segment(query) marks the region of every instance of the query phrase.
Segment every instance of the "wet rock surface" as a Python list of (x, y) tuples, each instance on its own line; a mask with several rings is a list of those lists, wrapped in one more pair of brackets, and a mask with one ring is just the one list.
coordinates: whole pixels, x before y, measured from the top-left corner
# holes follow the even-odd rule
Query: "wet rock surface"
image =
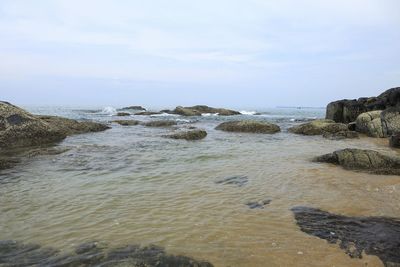
[(364, 252), (369, 255), (375, 255), (387, 266), (400, 266), (400, 219), (381, 217), (352, 217), (334, 214), (318, 209), (310, 207), (300, 207), (291, 208), (297, 224), (303, 232), (323, 239), (333, 244), (339, 244), (340, 248), (344, 250), (346, 254), (353, 258), (362, 258), (362, 253)]
[(168, 135), (166, 135), (163, 137), (174, 139), (194, 140), (199, 140), (203, 139), (207, 136), (207, 132), (205, 130), (195, 129), (194, 130), (184, 131), (179, 131), (179, 132)]
[(357, 132), (353, 131), (338, 131), (340, 132), (333, 133), (325, 132), (323, 135), (323, 137), (328, 139), (335, 140), (350, 139), (359, 138), (359, 134)]
[(211, 263), (204, 261), (198, 261), (185, 256), (167, 254), (163, 248), (152, 245), (144, 247), (137, 245), (130, 245), (113, 249), (108, 249), (99, 245), (96, 241), (83, 244), (77, 247), (74, 252), (68, 253), (64, 253), (53, 248), (43, 247), (36, 244), (26, 244), (11, 240), (0, 241), (0, 265), (5, 267), (18, 266), (22, 267), (27, 266), (45, 266), (49, 267), (72, 266), (79, 266), (83, 267), (90, 266), (125, 266), (148, 267), (213, 267)]
[(125, 112), (119, 112), (115, 115), (118, 116), (129, 116), (132, 114)]
[(251, 209), (264, 209), (265, 206), (271, 203), (271, 200), (269, 199), (264, 199), (266, 200), (256, 201), (252, 201), (245, 204)]
[(330, 163), (334, 164), (339, 165), (346, 169), (368, 172), (376, 174), (391, 175), (400, 175), (400, 158), (381, 154), (381, 153), (372, 150), (352, 149), (343, 149), (327, 154), (317, 157), (312, 160), (315, 162), (321, 162)]
[(176, 121), (168, 120), (159, 120), (155, 121), (151, 121), (143, 123), (141, 123), (145, 126), (150, 127), (168, 127), (172, 126), (177, 125), (177, 123)]
[(196, 105), (198, 106), (187, 107), (177, 106), (172, 112), (172, 113), (184, 116), (201, 116), (202, 114), (211, 113), (216, 113), (221, 116), (225, 116), (238, 115), (242, 114), (240, 112), (228, 109), (220, 108), (215, 108), (204, 105)]
[(145, 111), (144, 112), (140, 112), (133, 114), (136, 115), (142, 115), (144, 116), (149, 115), (147, 116), (154, 115), (159, 115), (163, 113), (161, 112)]
[(139, 125), (140, 123), (140, 121), (134, 120), (113, 120), (115, 121), (111, 121), (113, 122), (123, 126), (132, 126)]
[(332, 120), (316, 120), (309, 122), (292, 127), (288, 129), (289, 132), (297, 134), (308, 135), (313, 135), (334, 134), (340, 132), (345, 132), (349, 131), (347, 125), (342, 123), (336, 123)]
[(243, 175), (240, 175), (236, 176), (232, 176), (221, 179), (216, 181), (215, 183), (217, 184), (230, 185), (234, 185), (240, 187), (241, 187), (247, 184), (248, 182), (248, 177)]
[(256, 133), (272, 134), (275, 133), (280, 132), (280, 127), (277, 125), (271, 123), (258, 121), (244, 120), (246, 121), (232, 121), (221, 123), (214, 129), (230, 132)]
[(140, 106), (127, 106), (129, 107), (124, 107), (120, 110), (141, 110), (145, 111), (146, 109), (144, 107)]

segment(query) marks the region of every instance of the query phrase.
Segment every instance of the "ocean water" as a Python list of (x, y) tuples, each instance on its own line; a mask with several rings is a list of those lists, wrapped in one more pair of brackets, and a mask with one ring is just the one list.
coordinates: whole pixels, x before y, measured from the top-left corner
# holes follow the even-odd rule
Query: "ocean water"
[[(207, 130), (208, 135), (205, 139), (195, 142), (162, 138), (164, 134), (172, 132), (175, 128), (155, 128), (140, 126), (126, 127), (111, 123), (112, 129), (102, 132), (70, 136), (56, 147), (67, 151), (57, 155), (45, 155), (25, 159), (14, 168), (0, 172), (0, 239), (11, 239), (51, 246), (63, 250), (71, 250), (75, 245), (94, 240), (105, 242), (111, 247), (134, 243), (146, 245), (153, 244), (165, 247), (167, 252), (206, 260), (218, 266), (383, 266), (377, 257), (365, 255), (362, 259), (351, 259), (339, 246), (303, 233), (298, 227), (290, 210), (293, 206), (304, 205), (350, 216), (381, 216), (400, 217), (400, 179), (396, 176), (381, 176), (343, 170), (339, 167), (311, 162), (312, 157), (346, 147), (371, 149), (397, 155), (398, 151), (388, 148), (385, 140), (363, 137), (359, 139), (335, 141), (316, 136), (302, 136), (288, 133), (287, 128), (310, 119), (325, 117), (325, 109), (297, 109), (285, 108), (258, 110), (262, 115), (254, 115), (255, 110), (243, 111), (243, 116), (221, 117), (210, 114), (199, 117), (184, 117), (171, 115), (115, 117), (116, 109), (112, 107), (79, 109), (56, 107), (28, 108), (32, 113), (58, 115), (81, 120), (92, 120), (107, 123), (115, 119), (136, 119), (144, 121), (164, 119), (177, 120), (179, 129), (194, 126)], [(220, 122), (237, 119), (264, 120), (279, 124), (283, 131), (273, 135), (220, 132), (214, 129)], [(263, 209), (249, 209), (248, 202), (271, 200)], [(239, 177), (240, 183), (219, 183), (228, 177)]]

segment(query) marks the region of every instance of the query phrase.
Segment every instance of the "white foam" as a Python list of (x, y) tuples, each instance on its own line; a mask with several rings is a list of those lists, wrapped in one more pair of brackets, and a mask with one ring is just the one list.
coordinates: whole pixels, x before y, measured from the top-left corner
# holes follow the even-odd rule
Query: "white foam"
[(241, 111), (239, 112), (243, 115), (254, 115), (258, 113), (255, 111), (247, 111), (243, 110), (245, 111)]
[(105, 114), (112, 115), (117, 113), (117, 110), (114, 108), (110, 106), (104, 108), (103, 109), (101, 112), (103, 114)]
[(169, 116), (176, 117), (181, 116), (177, 114), (163, 113), (162, 114), (158, 114), (150, 115), (150, 117), (162, 117)]
[(206, 117), (213, 116), (217, 116), (220, 114), (216, 113), (203, 113), (200, 115)]

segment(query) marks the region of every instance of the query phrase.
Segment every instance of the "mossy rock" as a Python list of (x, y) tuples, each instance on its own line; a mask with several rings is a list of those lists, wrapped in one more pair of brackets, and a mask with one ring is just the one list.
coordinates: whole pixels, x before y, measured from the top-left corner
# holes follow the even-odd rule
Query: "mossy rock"
[(271, 134), (276, 133), (280, 131), (280, 127), (277, 125), (268, 122), (254, 121), (250, 120), (247, 120), (243, 121), (231, 121), (222, 123), (214, 129), (230, 132), (256, 133), (260, 133)]

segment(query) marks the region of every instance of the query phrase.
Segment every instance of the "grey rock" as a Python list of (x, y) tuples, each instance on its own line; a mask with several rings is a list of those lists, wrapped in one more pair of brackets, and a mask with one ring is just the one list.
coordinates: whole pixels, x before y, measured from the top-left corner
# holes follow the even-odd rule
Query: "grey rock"
[(194, 140), (199, 140), (203, 139), (207, 136), (207, 132), (205, 130), (195, 129), (194, 130), (186, 131), (182, 131), (168, 135), (165, 136), (165, 137), (173, 139), (177, 139)]
[(245, 120), (243, 121), (231, 121), (222, 123), (214, 129), (230, 132), (256, 133), (271, 134), (276, 133), (280, 131), (280, 127), (277, 125), (271, 123), (259, 121)]

